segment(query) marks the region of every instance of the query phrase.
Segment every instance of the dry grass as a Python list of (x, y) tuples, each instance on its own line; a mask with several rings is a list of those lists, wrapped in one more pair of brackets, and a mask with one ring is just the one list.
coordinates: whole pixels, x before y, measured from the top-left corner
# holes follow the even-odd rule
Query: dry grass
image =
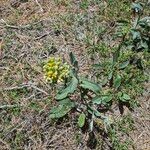
[[(66, 150), (78, 150), (89, 149), (86, 144), (88, 140), (88, 135), (81, 133), (75, 124), (76, 121), (74, 117), (72, 123), (68, 117), (58, 122), (54, 122), (48, 117), (52, 104), (54, 103), (53, 98), (54, 93), (51, 90), (50, 86), (43, 80), (42, 66), (44, 61), (51, 55), (61, 56), (68, 60), (68, 52), (72, 51), (76, 54), (79, 61), (79, 65), (81, 70), (81, 74), (90, 74), (90, 64), (92, 63), (91, 56), (88, 55), (86, 49), (88, 48), (87, 44), (83, 39), (84, 34), (86, 34), (94, 41), (98, 41), (98, 38), (94, 31), (91, 33), (93, 23), (92, 19), (95, 14), (99, 12), (97, 5), (91, 5), (87, 11), (85, 11), (79, 7), (80, 1), (71, 1), (59, 0), (61, 1), (58, 5), (54, 1), (46, 0), (39, 0), (39, 5), (33, 0), (28, 0), (28, 2), (21, 2), (18, 0), (0, 0), (0, 33), (1, 37), (0, 46), (0, 150), (45, 150), (49, 149)], [(150, 143), (149, 139), (150, 135), (149, 105), (150, 101), (149, 95), (149, 84), (147, 90), (148, 92), (141, 98), (142, 100), (141, 107), (132, 113), (135, 121), (135, 131), (129, 135), (133, 139), (136, 150), (146, 150), (150, 149)], [(116, 16), (110, 16), (108, 15), (112, 8), (104, 10), (104, 17), (103, 15), (95, 21), (97, 24), (107, 29), (103, 36), (104, 41), (107, 41), (113, 47), (116, 43), (111, 41), (111, 35), (115, 29), (115, 22)], [(105, 8), (107, 4), (106, 2), (100, 4)], [(98, 150), (103, 145), (100, 140)], [(91, 28), (91, 29), (87, 29), (87, 22)]]

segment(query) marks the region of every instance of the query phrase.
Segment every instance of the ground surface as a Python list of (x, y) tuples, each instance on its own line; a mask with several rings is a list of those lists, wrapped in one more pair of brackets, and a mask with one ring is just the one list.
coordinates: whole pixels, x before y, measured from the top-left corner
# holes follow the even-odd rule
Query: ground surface
[[(50, 0), (39, 0), (39, 4), (36, 0), (0, 0), (0, 76), (0, 150), (27, 150), (31, 149), (36, 150), (46, 150), (50, 149), (65, 150), (71, 150), (76, 149), (81, 150), (85, 149), (86, 150), (90, 149), (87, 145), (88, 137), (87, 133), (82, 134), (76, 125), (76, 121), (73, 117), (71, 122), (68, 118), (59, 122), (54, 122), (49, 119), (48, 115), (52, 105), (54, 102), (52, 101), (53, 93), (50, 93), (50, 88), (43, 78), (42, 67), (44, 62), (48, 57), (53, 55), (63, 57), (68, 60), (68, 52), (73, 51), (76, 55), (79, 61), (80, 73), (85, 75), (91, 73), (90, 69), (90, 65), (100, 57), (97, 55), (92, 56), (87, 52), (88, 48), (88, 42), (83, 41), (86, 35), (93, 43), (102, 40), (112, 47), (119, 41), (112, 41), (112, 35), (116, 29), (116, 19), (124, 17), (130, 19), (130, 2), (124, 0), (117, 2), (116, 0), (116, 7), (108, 5), (107, 1), (101, 1), (98, 6), (95, 1), (89, 1), (89, 3), (83, 3), (79, 0), (60, 0), (56, 1)], [(134, 123), (134, 129), (127, 135), (128, 139), (132, 140), (134, 146), (133, 146), (128, 149), (143, 150), (149, 150), (150, 148), (150, 94), (150, 87), (149, 83), (145, 83), (145, 91), (139, 99), (141, 106), (137, 108), (132, 112), (126, 110), (124, 115), (129, 114), (132, 116)], [(99, 142), (97, 148), (98, 150), (103, 149), (111, 149), (101, 142)], [(98, 38), (97, 33), (97, 29), (101, 34), (101, 39)], [(116, 109), (116, 116), (120, 117), (120, 115)], [(98, 132), (96, 137), (100, 138)], [(93, 61), (92, 57), (96, 58)]]

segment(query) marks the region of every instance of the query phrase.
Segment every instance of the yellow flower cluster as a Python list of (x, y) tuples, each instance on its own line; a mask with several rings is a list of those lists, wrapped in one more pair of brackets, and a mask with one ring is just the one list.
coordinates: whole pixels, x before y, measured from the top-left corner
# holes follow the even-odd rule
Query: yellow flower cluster
[(63, 63), (61, 59), (62, 58), (58, 58), (50, 57), (50, 58), (46, 64), (45, 64), (43, 68), (44, 74), (44, 76), (46, 80), (47, 81), (51, 83), (58, 83), (63, 81), (69, 74), (69, 65), (67, 63)]

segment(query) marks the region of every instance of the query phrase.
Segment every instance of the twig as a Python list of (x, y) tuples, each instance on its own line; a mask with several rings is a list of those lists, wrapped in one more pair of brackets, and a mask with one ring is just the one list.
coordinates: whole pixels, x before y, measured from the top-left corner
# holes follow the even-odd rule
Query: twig
[(35, 39), (35, 40), (39, 40), (49, 35), (50, 34), (52, 33), (50, 32), (48, 32), (36, 38)]
[(20, 89), (27, 87), (29, 87), (29, 85), (25, 84), (24, 85), (11, 87), (3, 88), (0, 89), (0, 91), (8, 91)]
[(43, 90), (39, 88), (34, 85), (32, 85), (30, 84), (31, 87), (47, 95), (50, 95), (48, 93)]
[(5, 24), (6, 27), (14, 29), (20, 29), (29, 27), (30, 25), (23, 26), (19, 25), (19, 26), (10, 25), (3, 19), (1, 19), (1, 22)]
[(38, 1), (39, 0), (35, 0), (37, 4), (40, 8), (40, 11), (43, 12), (43, 8), (42, 7)]
[(1, 109), (13, 108), (18, 107), (23, 107), (20, 105), (15, 104), (17, 105), (4, 105), (0, 106), (0, 110)]
[(21, 89), (26, 87), (30, 87), (36, 89), (36, 90), (41, 92), (42, 93), (47, 94), (45, 95), (49, 95), (47, 92), (39, 88), (33, 84), (31, 83), (27, 83), (29, 84), (22, 84), (21, 86), (17, 86), (5, 88), (1, 88), (0, 91), (8, 91), (12, 90)]

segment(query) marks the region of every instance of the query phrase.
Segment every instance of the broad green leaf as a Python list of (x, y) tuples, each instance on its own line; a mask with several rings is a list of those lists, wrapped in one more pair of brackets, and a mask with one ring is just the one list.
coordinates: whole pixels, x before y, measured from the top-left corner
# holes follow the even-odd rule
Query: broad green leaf
[(141, 4), (142, 3), (132, 3), (132, 9), (133, 9), (137, 12), (141, 11), (143, 8)]
[(139, 31), (132, 29), (131, 31), (133, 40), (140, 39), (141, 37), (141, 35)]
[(78, 83), (78, 82), (77, 78), (73, 76), (70, 83), (69, 84), (66, 88), (57, 93), (56, 98), (58, 100), (60, 100), (65, 98), (69, 95), (67, 94), (71, 94), (76, 90)]
[(119, 69), (123, 69), (127, 67), (129, 63), (129, 61), (127, 61), (123, 62), (121, 65), (120, 63)]
[(126, 100), (130, 100), (130, 96), (124, 93), (122, 97), (122, 98)]
[(122, 97), (122, 92), (118, 92), (117, 96), (118, 94), (118, 97)]
[(85, 89), (88, 89), (94, 92), (95, 93), (99, 93), (101, 89), (101, 87), (97, 84), (93, 82), (89, 81), (86, 79), (82, 79), (80, 80), (81, 82), (80, 86)]
[(139, 22), (148, 22), (150, 19), (150, 17), (146, 16), (146, 17), (140, 19)]
[(130, 96), (124, 93), (120, 96), (119, 95), (119, 99), (123, 102), (127, 102), (131, 99)]
[(104, 104), (108, 103), (112, 100), (112, 96), (110, 95), (106, 96), (100, 96), (102, 97), (98, 96), (94, 97), (92, 101), (94, 104)]
[(94, 111), (95, 116), (100, 117), (101, 115), (101, 113), (97, 110)]
[(94, 112), (90, 109), (88, 109), (88, 113), (92, 114)]
[(71, 107), (75, 107), (75, 103), (73, 102), (68, 98), (62, 100), (61, 101), (60, 99), (59, 104)]
[(83, 113), (81, 113), (78, 119), (78, 124), (81, 129), (83, 126), (84, 126), (86, 118), (86, 115)]
[(111, 101), (112, 100), (112, 96), (110, 95), (108, 96), (104, 96), (102, 97), (102, 101), (103, 103), (107, 103)]
[(121, 76), (119, 75), (118, 74), (114, 80), (114, 83), (113, 84), (116, 89), (118, 89), (120, 87), (121, 83)]
[(109, 79), (103, 79), (102, 84), (101, 82), (102, 86), (103, 86), (107, 84), (108, 80)]
[(51, 109), (49, 117), (52, 118), (60, 118), (66, 115), (66, 114), (73, 108), (68, 106), (62, 105), (58, 105), (60, 106), (57, 106)]
[(141, 47), (147, 49), (148, 49), (148, 43), (146, 42), (141, 41)]
[(102, 102), (102, 98), (98, 96), (94, 97), (92, 100), (93, 104), (101, 104)]

